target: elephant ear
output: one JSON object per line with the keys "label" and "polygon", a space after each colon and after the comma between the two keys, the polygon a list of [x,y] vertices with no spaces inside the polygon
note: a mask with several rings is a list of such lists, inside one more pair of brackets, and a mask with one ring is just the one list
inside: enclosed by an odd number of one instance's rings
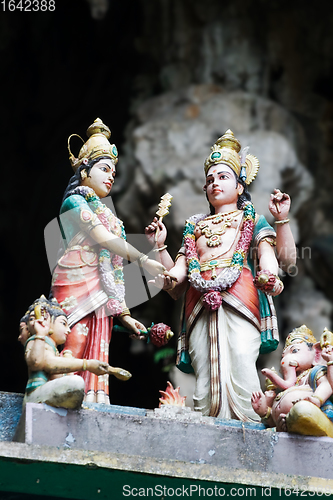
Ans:
{"label": "elephant ear", "polygon": [[313,348],[315,349],[315,357],[314,359],[316,364],[323,361],[321,357],[322,350],[321,347],[320,342],[315,342],[317,343],[313,344]]}

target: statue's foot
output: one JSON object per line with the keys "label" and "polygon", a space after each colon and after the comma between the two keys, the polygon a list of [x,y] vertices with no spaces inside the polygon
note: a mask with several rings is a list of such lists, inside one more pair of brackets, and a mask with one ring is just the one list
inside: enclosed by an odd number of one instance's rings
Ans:
{"label": "statue's foot", "polygon": [[304,435],[317,436],[324,436],[333,437],[333,424],[329,419],[317,406],[310,402],[302,400],[297,402],[288,413],[286,417],[286,421],[287,431]]}
{"label": "statue's foot", "polygon": [[260,391],[257,391],[252,393],[251,399],[251,403],[254,410],[261,418],[266,416],[268,410],[268,406],[266,402],[266,398],[264,394]]}

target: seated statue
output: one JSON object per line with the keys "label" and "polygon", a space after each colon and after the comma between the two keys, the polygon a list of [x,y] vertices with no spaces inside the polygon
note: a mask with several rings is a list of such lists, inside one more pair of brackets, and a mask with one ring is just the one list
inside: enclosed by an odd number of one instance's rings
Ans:
{"label": "seated statue", "polygon": [[74,374],[74,372],[87,370],[98,376],[106,376],[111,373],[124,380],[130,378],[131,374],[122,369],[109,367],[108,363],[94,359],[87,360],[59,355],[58,346],[63,345],[70,330],[68,325],[67,316],[55,300],[49,301],[43,296],[30,306],[28,314],[28,323],[29,336],[25,344],[25,357],[28,367],[29,378],[27,384],[23,404],[28,402],[45,403],[51,406],[73,409],[80,408],[84,395],[85,384],[82,377]]}
{"label": "seated statue", "polygon": [[[325,329],[321,341],[317,342],[310,329],[304,325],[295,329],[288,335],[282,355],[281,366],[282,378],[272,369],[263,369],[262,372],[272,383],[267,385],[268,390],[264,394],[260,391],[253,392],[251,402],[254,410],[268,427],[276,427],[276,431],[285,431],[308,435],[333,437],[333,405],[331,400],[333,392],[333,375],[332,371],[333,357],[332,343],[333,335]],[[275,389],[282,390],[277,394]]]}

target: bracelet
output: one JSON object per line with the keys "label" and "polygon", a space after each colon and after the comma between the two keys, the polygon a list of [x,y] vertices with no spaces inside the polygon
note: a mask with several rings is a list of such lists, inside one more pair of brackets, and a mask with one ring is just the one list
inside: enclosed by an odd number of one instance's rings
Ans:
{"label": "bracelet", "polygon": [[332,361],[328,361],[327,364],[327,366],[329,366],[333,365],[333,359]]}
{"label": "bracelet", "polygon": [[177,283],[174,279],[172,282],[172,284],[171,288],[164,290],[167,291],[172,291],[175,287]]}
{"label": "bracelet", "polygon": [[262,421],[267,421],[271,414],[272,410],[272,408],[270,407],[268,407],[267,411],[264,417],[261,418]]}
{"label": "bracelet", "polygon": [[124,308],[122,312],[119,316],[120,317],[127,316],[131,316],[130,310],[126,307],[127,308]]}
{"label": "bracelet", "polygon": [[44,341],[45,341],[45,337],[44,336],[36,335],[34,338],[34,340],[38,339]]}
{"label": "bracelet", "polygon": [[324,401],[319,396],[315,395],[312,396],[312,397],[319,400],[321,407],[323,405]]}
{"label": "bracelet", "polygon": [[87,369],[87,360],[85,359],[83,359],[83,362],[82,371],[86,371]]}
{"label": "bracelet", "polygon": [[287,219],[283,220],[275,220],[275,224],[284,224],[290,222],[290,219]]}
{"label": "bracelet", "polygon": [[150,258],[148,256],[142,253],[141,253],[138,259],[137,260],[138,263],[140,267]]}
{"label": "bracelet", "polygon": [[167,248],[167,245],[164,245],[164,246],[154,249],[153,248],[153,252],[159,252]]}

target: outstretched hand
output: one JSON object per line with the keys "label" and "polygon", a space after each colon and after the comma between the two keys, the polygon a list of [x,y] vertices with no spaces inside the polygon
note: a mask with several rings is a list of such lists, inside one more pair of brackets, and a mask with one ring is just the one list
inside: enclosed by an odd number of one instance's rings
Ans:
{"label": "outstretched hand", "polygon": [[163,290],[167,291],[171,290],[175,287],[178,280],[176,277],[165,271],[163,274],[159,274],[153,279],[155,280],[149,280],[148,283],[152,284],[156,287]]}
{"label": "outstretched hand", "polygon": [[140,322],[129,315],[124,316],[118,318],[126,329],[127,328],[131,333],[130,338],[137,340],[142,340],[146,339],[146,335],[142,333],[147,331],[146,327]]}
{"label": "outstretched hand", "polygon": [[87,370],[94,374],[98,376],[106,374],[108,374],[109,370],[109,363],[105,362],[99,360],[93,359],[91,360],[86,360],[87,366]]}

